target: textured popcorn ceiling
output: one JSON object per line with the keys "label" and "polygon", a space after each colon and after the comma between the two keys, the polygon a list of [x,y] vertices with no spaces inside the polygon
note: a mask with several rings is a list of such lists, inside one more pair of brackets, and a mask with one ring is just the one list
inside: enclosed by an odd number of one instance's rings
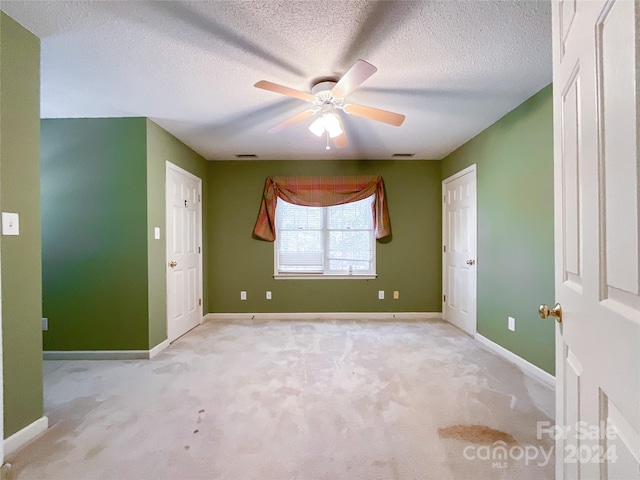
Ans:
{"label": "textured popcorn ceiling", "polygon": [[[170,2],[166,1],[2,1],[1,9],[42,39],[42,114],[43,118],[147,116],[208,159],[236,159],[235,154],[255,154],[261,159],[390,158],[393,153],[415,153],[415,158],[441,159],[551,82],[551,25],[549,1],[295,1],[291,0]],[[343,150],[324,150],[324,141],[308,131],[311,118],[279,134],[266,133],[269,128],[307,109],[307,103],[252,87],[261,78],[308,92],[316,78],[342,75],[359,57],[376,66],[379,71],[348,97],[349,101],[406,114],[406,122],[399,128],[355,116],[343,116],[351,146]]]}

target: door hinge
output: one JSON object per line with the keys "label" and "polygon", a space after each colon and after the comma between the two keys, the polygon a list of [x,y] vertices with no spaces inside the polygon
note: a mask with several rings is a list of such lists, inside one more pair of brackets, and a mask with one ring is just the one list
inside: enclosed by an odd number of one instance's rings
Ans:
{"label": "door hinge", "polygon": [[446,203],[446,195],[443,195],[443,203]]}
{"label": "door hinge", "polygon": [[443,248],[443,252],[446,253],[446,245],[444,245]]}
{"label": "door hinge", "polygon": [[199,298],[198,303],[200,307],[202,304],[202,299]]}
{"label": "door hinge", "polygon": [[443,295],[443,303],[446,303],[446,295]]}
{"label": "door hinge", "polygon": [[202,195],[198,194],[198,202],[202,201],[201,200],[201,196]]}
{"label": "door hinge", "polygon": [[201,253],[201,248],[199,245],[198,249],[198,253]]}

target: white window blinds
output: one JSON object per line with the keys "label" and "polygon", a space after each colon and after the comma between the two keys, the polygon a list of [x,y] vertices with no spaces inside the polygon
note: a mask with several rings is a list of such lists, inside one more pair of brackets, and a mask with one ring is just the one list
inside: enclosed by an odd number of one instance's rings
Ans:
{"label": "white window blinds", "polygon": [[278,199],[276,214],[277,239],[276,244],[276,273],[281,274],[356,275],[370,275],[375,273],[375,244],[372,208],[373,196],[366,199],[341,205],[325,207],[310,207],[294,205]]}

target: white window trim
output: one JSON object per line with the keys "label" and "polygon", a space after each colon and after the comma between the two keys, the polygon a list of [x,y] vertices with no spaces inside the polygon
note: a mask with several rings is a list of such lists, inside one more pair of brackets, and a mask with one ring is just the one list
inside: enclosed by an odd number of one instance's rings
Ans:
{"label": "white window trim", "polygon": [[372,280],[377,278],[377,274],[363,274],[353,275],[343,274],[339,275],[319,274],[303,274],[293,273],[291,274],[277,273],[272,277],[277,280],[348,280]]}
{"label": "white window trim", "polygon": [[[372,280],[377,278],[377,241],[375,237],[375,232],[372,232],[372,260],[371,264],[373,273],[359,274],[335,274],[313,273],[301,273],[297,272],[285,273],[278,272],[278,247],[277,240],[273,242],[274,246],[273,263],[274,261],[274,273],[273,278],[277,280]],[[324,229],[325,236],[329,230]],[[276,234],[279,232],[276,226]],[[326,238],[324,243],[326,246]]]}

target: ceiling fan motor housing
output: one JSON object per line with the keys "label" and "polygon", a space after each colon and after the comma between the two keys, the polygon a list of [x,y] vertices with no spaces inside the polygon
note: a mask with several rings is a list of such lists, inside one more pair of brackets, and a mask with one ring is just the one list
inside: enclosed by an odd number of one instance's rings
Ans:
{"label": "ceiling fan motor housing", "polygon": [[338,82],[327,80],[321,81],[312,86],[311,93],[314,95],[318,95],[326,92],[330,94],[330,92],[336,84]]}
{"label": "ceiling fan motor housing", "polygon": [[335,108],[342,108],[344,99],[335,97],[332,96],[331,91],[336,84],[336,81],[320,81],[312,87],[311,92],[316,98],[314,105],[325,112],[331,112]]}

